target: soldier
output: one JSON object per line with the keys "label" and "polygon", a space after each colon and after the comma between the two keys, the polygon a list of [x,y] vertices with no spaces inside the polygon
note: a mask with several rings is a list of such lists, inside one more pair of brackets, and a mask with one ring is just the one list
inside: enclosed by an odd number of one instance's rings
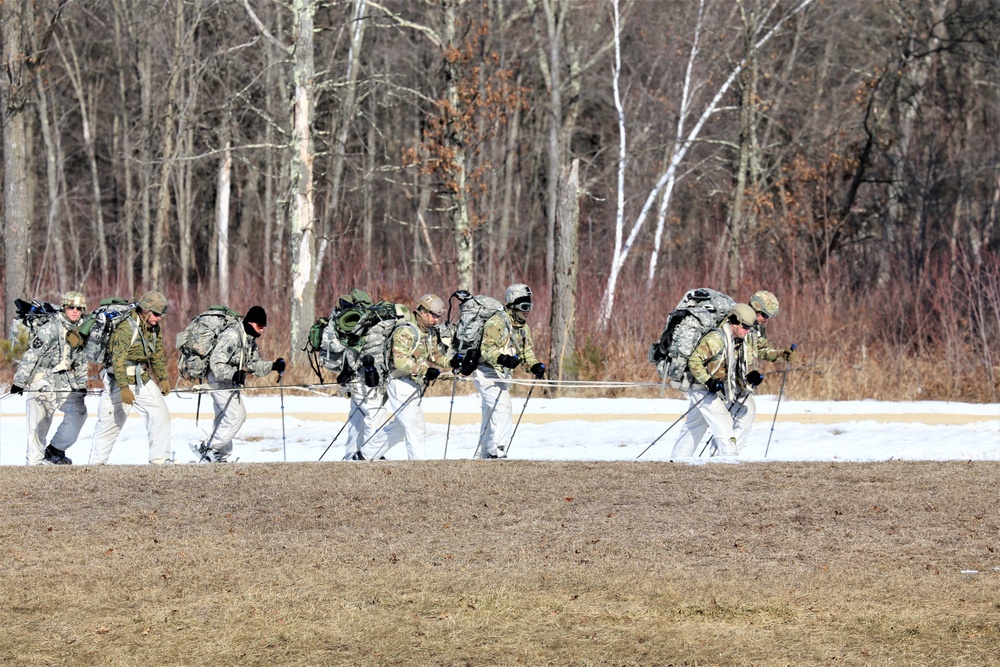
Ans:
{"label": "soldier", "polygon": [[535,356],[530,328],[526,322],[526,316],[532,309],[531,290],[526,284],[515,284],[508,287],[505,293],[505,309],[492,316],[484,325],[479,363],[473,374],[473,381],[480,394],[482,405],[482,424],[477,456],[484,459],[506,458],[506,448],[513,430],[511,401],[509,393],[509,384],[501,381],[510,377],[511,370],[524,365],[538,380],[544,377],[545,367]]}
{"label": "soldier", "polygon": [[233,439],[246,420],[247,415],[239,389],[244,386],[248,372],[258,376],[274,371],[282,375],[286,366],[285,359],[279,358],[273,362],[261,360],[257,342],[267,325],[267,316],[263,306],[256,305],[251,307],[241,322],[231,325],[220,333],[210,357],[208,383],[214,389],[233,389],[233,391],[216,391],[212,393],[215,415],[213,431],[214,436],[211,442],[202,442],[198,449],[204,461],[221,463],[227,461],[233,447]]}
{"label": "soldier", "polygon": [[752,417],[736,397],[744,391],[748,397],[751,383],[747,375],[749,354],[745,339],[756,322],[756,312],[747,304],[737,304],[721,324],[704,335],[688,359],[688,368],[695,383],[688,392],[690,406],[682,429],[672,451],[672,458],[690,457],[709,428],[712,434],[713,454],[735,456],[738,452],[738,441],[744,429],[749,429]]}
{"label": "soldier", "polygon": [[[84,294],[71,290],[64,294],[61,301],[62,311],[52,316],[37,329],[13,379],[11,394],[23,394],[27,389],[26,409],[28,438],[26,460],[28,465],[51,464],[72,464],[64,452],[76,441],[87,416],[85,401],[87,377],[87,361],[83,353],[85,339],[78,329],[86,304]],[[65,415],[48,445],[46,439],[57,409]]]}
{"label": "soldier", "polygon": [[440,375],[442,369],[429,365],[433,363],[446,368],[450,358],[442,349],[441,341],[432,327],[440,322],[446,312],[445,302],[436,294],[426,294],[419,299],[415,310],[408,320],[417,326],[397,326],[392,335],[392,354],[393,368],[386,387],[386,407],[390,415],[394,415],[394,421],[386,427],[387,435],[381,452],[372,451],[370,443],[362,453],[365,458],[377,458],[401,440],[405,440],[408,459],[426,459],[425,449],[426,431],[425,420],[420,400],[427,386]]}
{"label": "soldier", "polygon": [[129,410],[134,408],[144,419],[149,441],[149,463],[159,465],[172,463],[170,444],[170,415],[164,398],[170,390],[160,323],[168,308],[167,298],[161,292],[149,291],[142,296],[134,309],[124,316],[111,335],[110,344],[111,366],[104,372],[104,388],[98,408],[98,419],[90,460],[90,464],[106,464]]}

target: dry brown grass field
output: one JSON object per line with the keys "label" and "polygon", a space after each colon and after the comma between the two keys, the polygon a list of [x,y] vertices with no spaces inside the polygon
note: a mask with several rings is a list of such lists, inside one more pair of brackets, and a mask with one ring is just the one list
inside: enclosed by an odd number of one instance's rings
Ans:
{"label": "dry brown grass field", "polygon": [[996,463],[714,464],[425,461],[376,464],[232,464],[223,466],[0,468],[0,544],[3,550],[0,663],[15,665],[987,665],[1000,663],[1000,518],[997,502],[1000,468]]}

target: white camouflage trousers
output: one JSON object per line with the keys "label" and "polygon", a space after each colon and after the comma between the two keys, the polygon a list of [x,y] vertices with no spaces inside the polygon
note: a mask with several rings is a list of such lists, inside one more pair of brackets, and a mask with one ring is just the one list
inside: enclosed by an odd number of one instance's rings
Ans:
{"label": "white camouflage trousers", "polygon": [[494,369],[485,365],[479,365],[472,375],[472,379],[481,397],[482,416],[481,431],[477,451],[477,458],[505,457],[505,450],[510,440],[513,428],[512,417],[512,406],[509,389],[509,383],[503,382],[503,377]]}
{"label": "white camouflage trousers", "polygon": [[117,439],[129,413],[135,411],[144,418],[149,444],[149,463],[158,464],[170,462],[171,451],[170,415],[164,398],[156,383],[150,382],[132,387],[136,399],[132,407],[126,406],[122,404],[120,387],[105,373],[104,378],[104,389],[98,407],[98,422],[96,427],[90,459],[90,464],[106,464]]}
{"label": "white camouflage trousers", "polygon": [[707,431],[711,431],[712,439],[709,449],[711,456],[736,456],[745,444],[755,415],[755,406],[752,395],[747,395],[746,401],[741,404],[742,398],[728,406],[723,396],[712,394],[705,389],[692,389],[688,394],[690,405],[683,426],[672,450],[671,458],[676,459],[696,456],[700,453],[696,451]]}
{"label": "white camouflage trousers", "polygon": [[387,428],[383,428],[390,414],[385,405],[385,392],[379,387],[370,388],[365,386],[360,382],[352,382],[351,387],[352,411],[359,413],[361,422],[360,435],[356,437],[360,442],[360,451],[366,460],[371,460],[377,458],[386,450],[389,432]]}
{"label": "white camouflage trousers", "polygon": [[[87,417],[87,410],[84,399],[84,393],[73,391],[32,391],[28,389],[26,393],[27,444],[26,459],[27,465],[38,465],[44,463],[44,454],[47,444],[63,452],[75,443]],[[60,411],[65,415],[52,438],[46,442],[56,411]]]}
{"label": "white camouflage trousers", "polygon": [[420,385],[410,378],[391,378],[387,386],[386,417],[394,416],[393,421],[385,427],[386,436],[385,449],[378,453],[373,453],[376,457],[381,455],[400,442],[405,442],[408,460],[426,459],[425,443],[426,439],[426,429],[424,413],[420,401]]}
{"label": "white camouflage trousers", "polygon": [[[221,457],[228,457],[233,449],[233,440],[247,419],[247,414],[241,392],[235,389],[231,391],[215,391],[211,394],[214,408],[213,431],[214,435],[210,444],[213,451]],[[232,382],[220,382],[210,373],[208,379],[209,385],[214,389],[222,389],[236,387]]]}

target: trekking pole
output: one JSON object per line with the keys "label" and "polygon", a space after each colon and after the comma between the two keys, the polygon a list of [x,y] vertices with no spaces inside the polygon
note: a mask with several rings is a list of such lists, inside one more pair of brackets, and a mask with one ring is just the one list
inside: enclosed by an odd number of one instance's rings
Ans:
{"label": "trekking pole", "polygon": [[202,397],[202,393],[199,392],[197,399],[196,406],[196,413],[195,428],[197,428],[199,420],[200,412],[200,405]]}
{"label": "trekking pole", "polygon": [[287,462],[286,434],[285,427],[285,412],[283,388],[282,384],[283,376],[283,371],[279,373],[279,378],[278,383],[279,387],[282,431],[283,455],[283,461]]}
{"label": "trekking pole", "polygon": [[[413,399],[419,396],[422,397],[422,393],[419,389],[409,396],[367,439],[360,445],[359,452],[366,445],[380,432],[393,421],[398,414],[402,412]],[[388,446],[382,447],[371,460],[375,460],[382,455],[388,450]]]}
{"label": "trekking pole", "polygon": [[344,424],[336,434],[317,461],[321,461],[325,455],[333,445],[340,435],[349,424],[351,419],[354,415],[359,406],[352,403],[352,407],[349,411],[348,417]]}
{"label": "trekking pole", "polygon": [[447,459],[447,450],[450,437],[450,429],[452,421],[452,417],[456,390],[458,378],[458,374],[456,370],[453,375],[453,384],[451,394],[451,403],[450,403],[445,442],[443,459]]}
{"label": "trekking pole", "polygon": [[[784,370],[782,382],[777,403],[767,444],[765,450],[765,458],[766,458],[769,450],[769,446],[772,438],[777,416],[784,390],[790,366],[790,362],[786,361],[786,365]],[[797,344],[792,344],[790,348],[792,352],[797,348]]]}
{"label": "trekking pole", "polygon": [[704,396],[691,406],[666,429],[637,456],[636,459],[640,458],[644,454],[664,436],[671,429],[697,407],[707,398],[712,394],[706,393]]}
{"label": "trekking pole", "polygon": [[[210,449],[210,445],[216,434],[223,420],[221,416],[225,414],[234,397],[238,394],[238,389],[233,389],[220,414],[220,417],[215,424],[213,429],[208,439],[203,444],[198,447],[198,452],[204,459],[206,454]],[[133,406],[129,406],[130,410]]]}
{"label": "trekking pole", "polygon": [[522,406],[522,409],[514,428],[509,442],[506,449],[506,453],[509,455],[510,448],[517,430],[526,408],[528,402],[536,385],[532,384]]}

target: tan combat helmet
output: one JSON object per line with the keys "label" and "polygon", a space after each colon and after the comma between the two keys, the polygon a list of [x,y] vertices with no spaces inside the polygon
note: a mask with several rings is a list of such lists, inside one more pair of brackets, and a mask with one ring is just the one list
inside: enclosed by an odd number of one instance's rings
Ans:
{"label": "tan combat helmet", "polygon": [[730,316],[734,318],[740,323],[749,328],[756,323],[756,313],[752,307],[747,304],[737,304],[730,313]]}
{"label": "tan combat helmet", "polygon": [[417,309],[422,308],[425,310],[438,317],[443,317],[446,312],[446,306],[443,300],[435,294],[424,294],[417,302]]}
{"label": "tan combat helmet", "polygon": [[61,304],[64,310],[67,307],[78,307],[85,311],[87,307],[85,297],[81,292],[75,291],[69,291],[62,295]]}

